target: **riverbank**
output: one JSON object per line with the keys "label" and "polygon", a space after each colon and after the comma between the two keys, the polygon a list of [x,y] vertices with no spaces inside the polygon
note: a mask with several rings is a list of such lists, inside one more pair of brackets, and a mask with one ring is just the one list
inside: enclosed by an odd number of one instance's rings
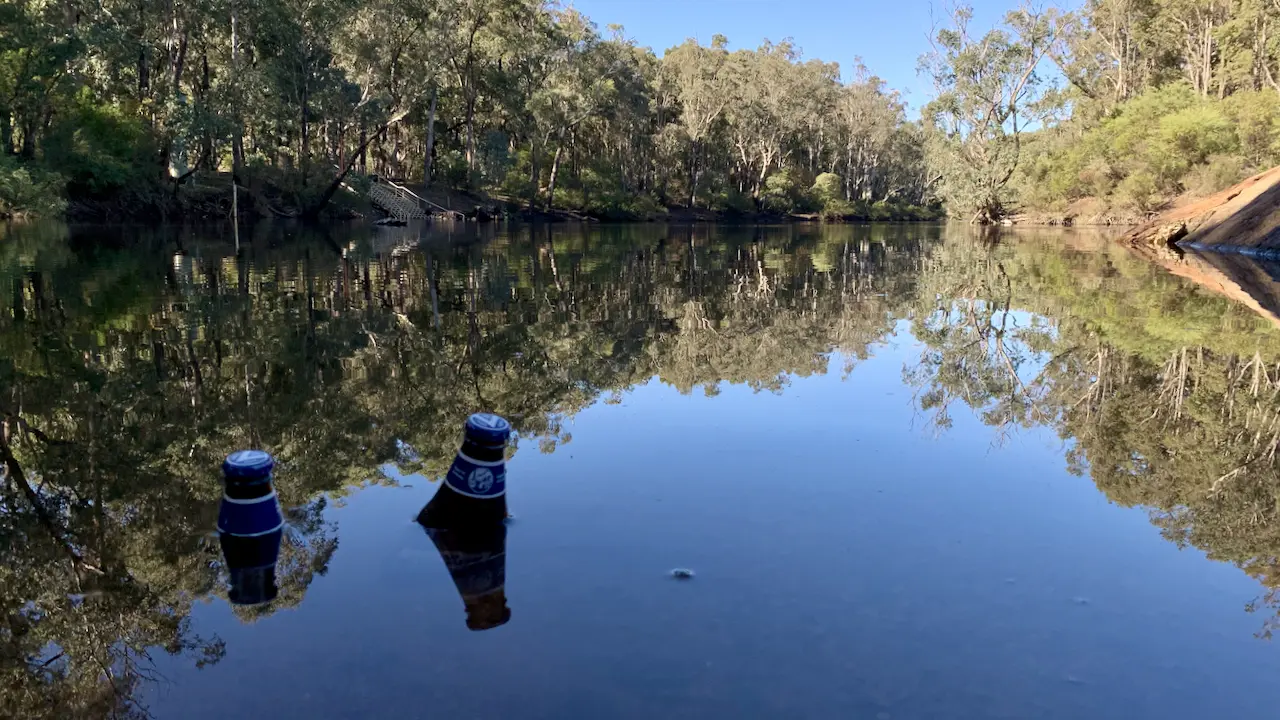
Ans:
{"label": "riverbank", "polygon": [[[242,220],[304,217],[307,207],[313,204],[324,179],[315,180],[309,185],[268,175],[248,174],[233,186],[231,173],[195,173],[179,182],[138,185],[104,196],[74,192],[65,203],[64,220],[79,223],[141,222],[146,223],[223,220],[238,212]],[[552,222],[654,222],[748,224],[797,222],[883,222],[931,221],[945,218],[942,208],[880,203],[849,207],[851,212],[840,215],[763,210],[757,211],[693,207],[638,201],[627,206],[558,207],[531,209],[524,199],[460,188],[405,185],[426,202],[434,214],[484,222],[505,219]],[[356,175],[344,179],[319,213],[310,219],[324,221],[365,219],[376,222],[389,219],[386,213],[370,202],[367,193],[369,180]]]}

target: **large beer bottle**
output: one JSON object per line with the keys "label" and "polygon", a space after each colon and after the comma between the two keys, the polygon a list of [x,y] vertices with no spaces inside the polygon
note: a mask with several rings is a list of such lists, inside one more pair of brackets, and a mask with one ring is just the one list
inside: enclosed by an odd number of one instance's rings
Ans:
{"label": "large beer bottle", "polygon": [[480,528],[500,526],[507,518],[505,452],[511,433],[511,426],[503,417],[486,413],[478,413],[470,416],[465,423],[463,442],[449,471],[432,499],[420,512],[417,521],[427,528],[443,529]]}
{"label": "large beer bottle", "polygon": [[272,482],[273,459],[267,452],[248,450],[231,454],[223,463],[224,491],[217,523],[220,545],[230,574],[231,584],[229,598],[232,603],[247,605],[267,602],[277,597],[275,570],[283,534],[284,520]]}

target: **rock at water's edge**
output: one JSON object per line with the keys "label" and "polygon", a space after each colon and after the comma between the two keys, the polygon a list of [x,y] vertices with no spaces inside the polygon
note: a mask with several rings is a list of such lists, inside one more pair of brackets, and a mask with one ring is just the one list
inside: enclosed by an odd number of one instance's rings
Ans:
{"label": "rock at water's edge", "polygon": [[1280,166],[1252,177],[1215,195],[1162,213],[1146,224],[1126,234],[1122,240],[1135,248],[1163,250],[1175,245],[1197,249],[1280,257]]}

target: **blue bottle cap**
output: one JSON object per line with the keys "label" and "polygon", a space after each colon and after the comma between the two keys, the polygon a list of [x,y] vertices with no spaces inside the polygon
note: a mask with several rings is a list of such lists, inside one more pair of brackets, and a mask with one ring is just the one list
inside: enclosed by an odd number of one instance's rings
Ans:
{"label": "blue bottle cap", "polygon": [[224,477],[230,480],[240,480],[245,481],[260,480],[269,477],[274,466],[274,461],[270,454],[260,450],[245,450],[233,453],[228,456],[222,466]]}
{"label": "blue bottle cap", "polygon": [[477,413],[471,415],[466,422],[465,431],[468,437],[479,444],[491,446],[505,445],[509,439],[511,432],[511,424],[504,418],[495,414],[483,413]]}

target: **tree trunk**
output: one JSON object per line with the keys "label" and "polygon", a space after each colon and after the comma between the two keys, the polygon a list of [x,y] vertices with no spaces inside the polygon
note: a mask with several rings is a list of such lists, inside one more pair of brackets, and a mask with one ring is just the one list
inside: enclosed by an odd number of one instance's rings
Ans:
{"label": "tree trunk", "polygon": [[[357,151],[343,168],[338,172],[322,194],[313,205],[305,210],[303,214],[303,219],[314,220],[337,192],[345,178],[359,158],[363,158],[370,142],[384,132],[389,127],[394,125],[404,118],[407,113],[401,112],[393,117],[375,133],[371,136],[366,136]],[[363,137],[367,133],[362,133]]]}
{"label": "tree trunk", "polygon": [[845,202],[852,202],[852,185],[853,163],[853,147],[851,142],[846,147],[846,160],[844,184],[845,196]]}
{"label": "tree trunk", "polygon": [[12,155],[14,151],[13,146],[13,129],[10,111],[4,107],[0,107],[0,154],[5,155]]}
{"label": "tree trunk", "polygon": [[368,175],[367,154],[367,150],[369,142],[367,130],[362,121],[361,131],[359,137],[359,149],[356,155],[358,159],[358,165],[361,174]]}
{"label": "tree trunk", "polygon": [[[169,51],[170,77],[172,84],[170,95],[176,107],[182,105],[181,79],[184,71],[185,58],[188,47],[188,33],[184,30],[180,30],[178,21],[175,17],[172,24],[173,32],[178,35],[175,47],[171,38]],[[162,155],[160,159],[164,171],[171,177],[178,177],[186,172],[185,163],[186,147],[182,138],[178,138],[171,127],[166,127]]]}
{"label": "tree trunk", "polygon": [[431,183],[435,137],[435,122],[437,107],[437,100],[438,90],[433,84],[429,109],[424,162],[424,171],[423,182],[424,186],[429,188]]}
{"label": "tree trunk", "polygon": [[531,155],[531,172],[529,185],[528,208],[531,212],[536,210],[538,205],[537,200],[539,192],[540,177],[539,148],[536,140],[532,142]]}
{"label": "tree trunk", "polygon": [[243,122],[240,109],[239,76],[238,25],[238,3],[232,3],[231,28],[231,40],[232,72],[236,74],[237,87],[234,96],[232,152],[233,187],[239,176],[244,163]]}
{"label": "tree trunk", "polygon": [[548,212],[552,210],[553,206],[558,172],[564,149],[564,141],[563,143],[564,132],[561,131],[557,140],[557,146],[550,173],[546,208]]}
{"label": "tree trunk", "polygon": [[690,197],[689,206],[692,210],[696,205],[696,199],[698,183],[700,173],[699,150],[699,144],[695,141],[692,146],[691,150]]}
{"label": "tree trunk", "polygon": [[470,184],[470,173],[474,170],[475,158],[474,124],[475,106],[475,99],[469,97],[467,101],[465,125],[466,127],[466,146],[465,150],[468,173],[467,183]]}
{"label": "tree trunk", "polygon": [[304,80],[301,95],[301,120],[300,131],[299,164],[302,174],[302,184],[305,188],[307,183],[309,152],[309,141],[310,137],[309,128],[310,113],[309,100],[309,87]]}

